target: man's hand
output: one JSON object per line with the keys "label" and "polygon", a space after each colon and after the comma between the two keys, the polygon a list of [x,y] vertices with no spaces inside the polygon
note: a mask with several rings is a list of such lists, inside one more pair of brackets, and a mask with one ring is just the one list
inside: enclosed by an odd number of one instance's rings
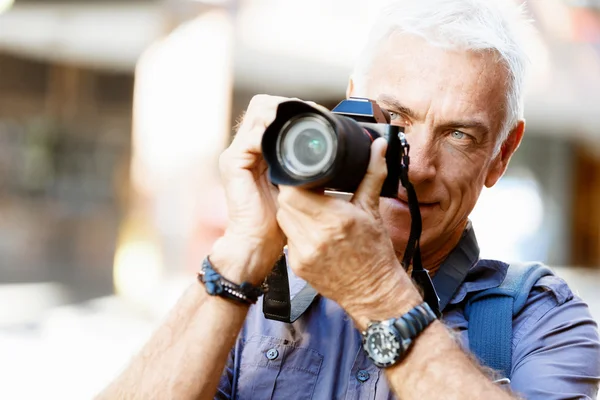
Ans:
{"label": "man's hand", "polygon": [[278,221],[287,238],[290,264],[295,274],[309,282],[319,293],[337,302],[356,320],[361,328],[370,320],[397,317],[422,301],[411,281],[400,265],[379,213],[379,199],[382,186],[387,174],[385,155],[387,143],[384,139],[377,139],[372,146],[370,163],[365,177],[349,203],[341,200],[310,191],[291,187],[280,187]]}
{"label": "man's hand", "polygon": [[[213,399],[227,359],[240,331],[249,307],[217,296],[209,296],[203,286],[194,282],[179,301],[166,320],[124,372],[99,395],[97,399]],[[276,220],[277,204],[277,190],[267,181],[267,167],[261,155],[261,141],[265,128],[274,120],[278,104],[289,99],[262,95],[253,97],[233,144],[220,157],[220,167],[228,206],[229,222],[225,235],[217,241],[210,255],[212,261],[219,273],[237,283],[248,281],[256,284],[261,282],[270,271],[282,251],[285,238]]]}
{"label": "man's hand", "polygon": [[220,169],[226,196],[229,220],[225,236],[217,241],[211,255],[211,260],[220,272],[229,279],[236,281],[248,280],[256,284],[262,281],[280,256],[285,242],[285,238],[276,220],[278,190],[267,180],[267,165],[262,156],[261,145],[262,136],[266,128],[275,118],[277,108],[280,103],[292,99],[265,95],[256,95],[251,101],[232,144],[222,154],[219,161]]}
{"label": "man's hand", "polygon": [[[382,138],[373,143],[368,171],[350,203],[318,193],[290,187],[280,187],[278,221],[287,238],[290,264],[296,274],[307,281],[321,294],[337,302],[354,320],[358,329],[363,330],[370,321],[379,321],[399,317],[423,301],[412,282],[399,263],[378,211],[380,191],[387,172],[384,158],[386,143]],[[500,389],[482,374],[477,366],[471,362],[440,322],[435,320],[415,341],[411,350],[403,361],[384,370],[390,387],[399,398],[439,398],[439,393],[434,389],[443,387],[449,398],[472,398],[509,399],[510,395]]]}

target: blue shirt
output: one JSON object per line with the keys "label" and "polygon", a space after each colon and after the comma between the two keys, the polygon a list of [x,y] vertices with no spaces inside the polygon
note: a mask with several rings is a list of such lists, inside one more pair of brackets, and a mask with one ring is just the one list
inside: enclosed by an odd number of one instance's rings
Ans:
{"label": "blue shirt", "polygon": [[[319,296],[304,314],[292,324],[265,319],[262,312],[262,301],[252,306],[220,381],[217,399],[366,399],[380,400],[395,398],[388,386],[383,371],[374,366],[363,351],[361,336],[348,315],[335,302]],[[543,277],[535,284],[522,311],[513,317],[511,389],[527,399],[596,399],[600,377],[600,342],[597,325],[592,318],[587,305],[573,293],[561,278],[552,275]],[[506,275],[508,264],[493,260],[479,260],[477,254],[470,265],[465,279],[449,299],[443,311],[443,323],[459,333],[463,348],[468,351],[468,323],[463,314],[464,301],[470,293],[499,286]],[[293,298],[306,284],[289,271],[290,293]],[[462,241],[453,252],[461,251]],[[450,267],[443,263],[440,269]]]}

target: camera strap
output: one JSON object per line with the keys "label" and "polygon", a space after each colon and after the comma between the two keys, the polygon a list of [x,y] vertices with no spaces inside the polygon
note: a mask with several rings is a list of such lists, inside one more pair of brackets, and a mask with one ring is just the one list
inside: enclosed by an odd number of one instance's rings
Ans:
{"label": "camera strap", "polygon": [[[440,301],[428,272],[422,266],[420,246],[420,240],[422,229],[422,221],[416,193],[408,178],[409,162],[409,153],[410,147],[404,136],[400,134],[401,150],[401,159],[400,180],[407,192],[409,209],[411,217],[411,228],[409,238],[401,264],[406,271],[412,263],[412,279],[422,290],[424,299],[436,315],[440,317]],[[304,287],[294,298],[290,300],[290,292],[286,257],[282,256],[275,265],[272,272],[267,278],[268,291],[265,295],[263,301],[263,314],[268,319],[291,323],[295,321],[307,310],[318,295],[315,289],[307,283]],[[456,279],[448,292],[453,293],[464,277],[461,273],[461,279]]]}
{"label": "camera strap", "polygon": [[285,322],[291,323],[295,321],[309,308],[313,301],[318,295],[315,289],[307,283],[291,300],[290,295],[290,290],[287,265],[286,259],[287,255],[287,250],[275,265],[272,272],[267,279],[268,291],[265,295],[263,301],[263,313],[265,318]]}
{"label": "camera strap", "polygon": [[408,204],[411,217],[411,228],[407,244],[402,261],[402,265],[405,270],[409,268],[412,262],[412,280],[422,289],[424,299],[428,304],[434,313],[439,317],[441,316],[440,307],[440,301],[428,272],[422,265],[420,246],[420,241],[422,230],[422,221],[416,192],[408,177],[410,159],[409,154],[410,147],[404,135],[400,135],[401,149],[402,152],[401,157],[400,180],[406,190],[408,199]]}

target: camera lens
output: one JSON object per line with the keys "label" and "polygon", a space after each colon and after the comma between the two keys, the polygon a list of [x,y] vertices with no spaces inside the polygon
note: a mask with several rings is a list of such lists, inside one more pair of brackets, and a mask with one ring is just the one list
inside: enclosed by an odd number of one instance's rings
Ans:
{"label": "camera lens", "polygon": [[289,172],[299,177],[308,178],[318,175],[328,170],[335,158],[337,147],[337,138],[333,129],[327,120],[317,115],[304,114],[293,119],[283,128],[282,133],[278,138],[277,145],[277,155],[281,165]]}

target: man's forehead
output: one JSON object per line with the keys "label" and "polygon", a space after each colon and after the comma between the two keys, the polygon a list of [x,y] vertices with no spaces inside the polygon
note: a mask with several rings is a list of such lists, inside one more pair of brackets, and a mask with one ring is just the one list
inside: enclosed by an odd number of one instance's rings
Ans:
{"label": "man's forehead", "polygon": [[462,72],[455,69],[458,67],[468,67],[473,71],[484,72],[490,76],[496,76],[501,79],[506,76],[506,69],[498,60],[498,55],[490,50],[470,50],[459,47],[451,48],[429,42],[422,37],[406,33],[397,32],[390,35],[374,48],[374,57],[372,69],[382,65],[393,67],[399,71],[408,71],[420,73],[424,75],[435,73],[440,76],[440,71],[448,69],[455,73]]}
{"label": "man's forehead", "polygon": [[392,97],[412,108],[430,108],[434,103],[453,113],[486,114],[494,126],[497,119],[502,121],[507,97],[506,70],[502,64],[498,63],[496,55],[490,52],[477,52],[457,49],[451,50],[429,44],[423,38],[402,34],[395,34],[390,36],[376,51],[369,75],[366,95],[376,98],[383,94],[388,97]]}

